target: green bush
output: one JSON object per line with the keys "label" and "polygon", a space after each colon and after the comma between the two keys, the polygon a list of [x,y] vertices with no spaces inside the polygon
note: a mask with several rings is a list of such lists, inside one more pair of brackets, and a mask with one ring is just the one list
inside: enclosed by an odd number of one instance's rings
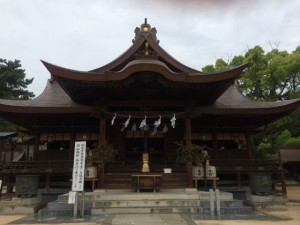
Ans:
{"label": "green bush", "polygon": [[288,140],[293,137],[292,136],[292,135],[290,131],[288,130],[283,131],[281,134],[280,133],[277,137],[276,141],[279,146],[285,146],[285,145],[287,141]]}
{"label": "green bush", "polygon": [[282,146],[287,147],[300,147],[300,137],[294,138],[293,137],[288,139],[287,139],[284,145]]}

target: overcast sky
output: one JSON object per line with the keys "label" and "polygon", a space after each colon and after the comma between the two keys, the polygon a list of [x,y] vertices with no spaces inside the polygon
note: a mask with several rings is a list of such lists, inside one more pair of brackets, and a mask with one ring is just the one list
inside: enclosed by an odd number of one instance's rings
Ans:
{"label": "overcast sky", "polygon": [[1,23],[0,38],[0,58],[12,60],[17,59],[21,60],[22,66],[25,70],[28,78],[34,77],[34,82],[28,88],[38,96],[43,90],[50,75],[39,59],[67,68],[85,71],[97,68],[113,60],[131,46],[135,27],[139,27],[144,22],[144,18],[148,18],[148,23],[158,31],[157,36],[160,41],[160,45],[176,59],[189,66],[199,70],[206,65],[214,63],[217,58],[230,59],[237,54],[244,54],[247,49],[259,44],[267,51],[276,46],[281,50],[293,51],[300,43],[300,0],[294,0],[285,1],[279,0],[147,0],[0,0],[0,19]]}

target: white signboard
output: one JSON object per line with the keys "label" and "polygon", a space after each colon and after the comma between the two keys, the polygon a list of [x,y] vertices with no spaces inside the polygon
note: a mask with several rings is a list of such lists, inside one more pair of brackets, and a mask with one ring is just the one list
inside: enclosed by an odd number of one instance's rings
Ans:
{"label": "white signboard", "polygon": [[70,191],[69,193],[68,204],[75,204],[76,198],[76,192]]}
{"label": "white signboard", "polygon": [[75,142],[74,157],[73,167],[72,184],[72,191],[83,191],[84,189],[84,178],[85,174],[84,173],[85,167],[86,147],[86,143],[85,141],[81,141],[79,142]]}

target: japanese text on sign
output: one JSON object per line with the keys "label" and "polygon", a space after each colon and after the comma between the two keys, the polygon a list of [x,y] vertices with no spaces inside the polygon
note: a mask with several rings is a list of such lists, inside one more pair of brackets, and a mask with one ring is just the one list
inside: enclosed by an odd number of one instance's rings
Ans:
{"label": "japanese text on sign", "polygon": [[73,167],[72,184],[72,191],[83,191],[84,189],[84,178],[85,174],[84,173],[85,167],[86,147],[86,143],[85,141],[81,141],[79,142],[75,142],[74,157]]}

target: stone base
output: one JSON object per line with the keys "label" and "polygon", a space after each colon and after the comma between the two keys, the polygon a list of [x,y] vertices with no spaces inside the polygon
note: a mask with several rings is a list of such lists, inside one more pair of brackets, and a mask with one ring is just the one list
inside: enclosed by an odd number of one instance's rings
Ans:
{"label": "stone base", "polygon": [[256,210],[264,210],[273,211],[286,210],[286,203],[289,201],[287,200],[289,199],[281,197],[272,195],[265,196],[248,194],[245,203],[246,204],[252,207]]}
{"label": "stone base", "polygon": [[42,203],[40,200],[41,199],[36,197],[30,198],[17,198],[15,197],[10,200],[1,200],[0,207],[0,213],[3,214],[21,214],[30,215],[35,214],[37,213],[39,209],[44,208],[46,205],[46,203]]}

